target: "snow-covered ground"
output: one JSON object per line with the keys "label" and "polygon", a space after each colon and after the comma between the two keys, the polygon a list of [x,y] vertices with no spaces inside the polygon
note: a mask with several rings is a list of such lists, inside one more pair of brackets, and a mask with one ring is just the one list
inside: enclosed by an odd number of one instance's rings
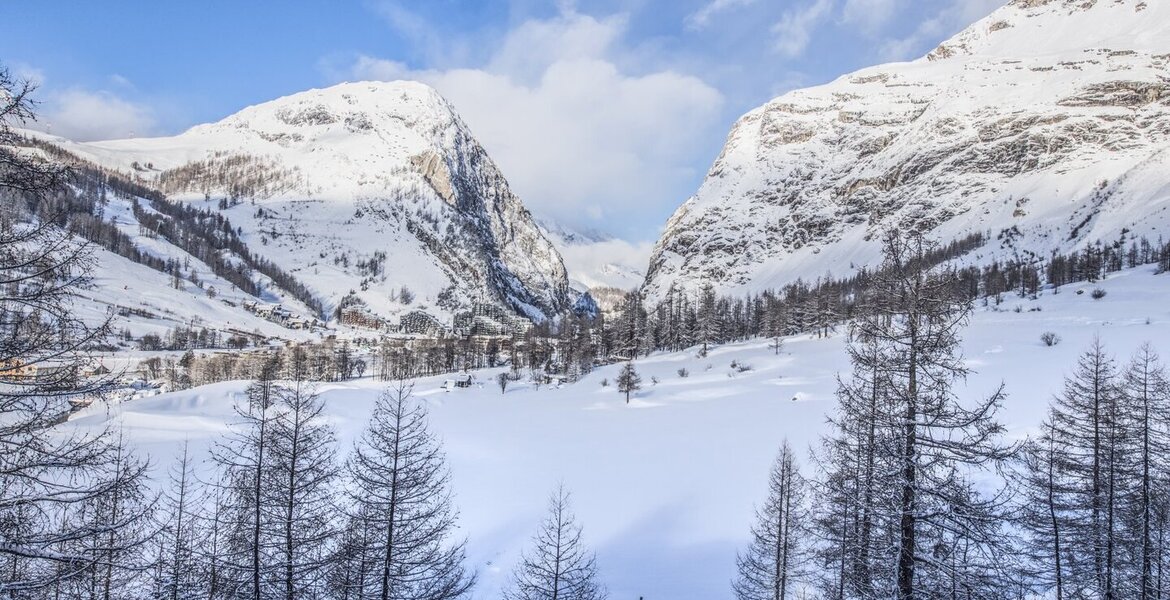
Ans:
{"label": "snow-covered ground", "polygon": [[[694,351],[658,354],[636,362],[645,386],[628,406],[613,384],[619,365],[601,368],[578,383],[557,388],[515,383],[502,395],[492,380],[496,370],[476,372],[482,387],[444,392],[442,376],[418,380],[415,391],[430,406],[432,426],[444,440],[472,566],[481,575],[475,598],[495,598],[543,514],[547,495],[561,480],[571,489],[587,539],[598,553],[600,571],[614,598],[679,599],[730,598],[736,551],[747,543],[754,505],[765,497],[768,468],[783,438],[804,454],[824,430],[825,415],[833,409],[837,373],[848,372],[842,334],[825,339],[802,336],[786,340],[782,354],[775,357],[766,340],[721,346],[699,359]],[[1049,400],[1095,335],[1123,362],[1142,342],[1151,341],[1164,357],[1170,358],[1170,278],[1147,267],[1122,272],[1099,284],[1108,294],[1098,301],[1089,296],[1094,283],[1064,287],[1057,296],[1047,291],[1036,302],[1010,295],[997,310],[979,306],[964,336],[964,353],[977,372],[960,392],[967,399],[991,393],[1002,380],[1009,394],[1001,417],[1012,436],[1024,436],[1040,422]],[[62,426],[83,429],[120,421],[132,444],[151,459],[160,478],[185,438],[201,454],[232,422],[232,403],[241,397],[246,382],[230,382],[113,405],[93,405]],[[344,454],[365,424],[380,383],[363,380],[320,386]],[[1051,330],[1064,339],[1055,347],[1042,346],[1040,334]],[[744,373],[730,367],[732,361],[753,367]],[[681,367],[690,370],[687,379],[676,374]]]}

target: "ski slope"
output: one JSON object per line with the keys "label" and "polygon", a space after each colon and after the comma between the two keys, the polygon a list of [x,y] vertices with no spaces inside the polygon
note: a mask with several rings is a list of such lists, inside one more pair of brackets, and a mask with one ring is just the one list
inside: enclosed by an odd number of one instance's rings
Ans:
{"label": "ski slope", "polygon": [[[571,489],[587,542],[597,551],[601,576],[615,599],[730,599],[736,552],[747,544],[755,504],[764,499],[769,465],[785,437],[804,457],[804,473],[811,474],[807,451],[825,429],[825,415],[833,410],[837,374],[848,373],[843,334],[821,339],[805,336],[787,339],[778,357],[765,339],[713,348],[705,359],[695,352],[660,353],[636,362],[645,386],[628,405],[613,383],[620,365],[599,369],[576,384],[552,387],[515,382],[503,395],[492,380],[498,369],[474,373],[481,386],[446,393],[441,376],[417,380],[415,393],[430,407],[432,427],[444,439],[462,531],[467,535],[470,566],[480,575],[474,598],[496,598],[544,512],[546,497],[561,480]],[[959,392],[964,399],[990,394],[1002,380],[1008,394],[1001,416],[1012,437],[1025,437],[1042,419],[1049,399],[1062,388],[1062,379],[1096,335],[1122,363],[1142,342],[1151,341],[1164,358],[1170,357],[1170,274],[1156,275],[1151,267],[1123,271],[1100,283],[1065,286],[1054,296],[1049,289],[1035,302],[1009,294],[999,308],[978,307],[963,337],[966,362],[978,371]],[[94,404],[61,427],[87,429],[119,424],[136,450],[149,457],[160,480],[185,439],[200,457],[233,421],[232,403],[241,397],[247,382],[229,382],[112,405]],[[365,380],[320,386],[343,455],[364,426],[382,382]],[[1040,334],[1055,331],[1063,340],[1055,348],[1041,345]],[[1099,285],[1108,294],[1094,301],[1088,292]],[[732,361],[753,367],[744,373],[730,367]],[[690,370],[687,379],[676,374],[681,367]]]}

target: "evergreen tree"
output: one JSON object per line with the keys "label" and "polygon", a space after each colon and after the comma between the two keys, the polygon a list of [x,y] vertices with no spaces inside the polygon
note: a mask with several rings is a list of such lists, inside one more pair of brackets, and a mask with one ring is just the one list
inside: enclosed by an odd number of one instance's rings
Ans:
{"label": "evergreen tree", "polygon": [[323,581],[335,526],[333,518],[336,508],[333,501],[332,488],[337,472],[334,463],[334,433],[323,417],[323,405],[316,393],[310,390],[303,381],[294,381],[287,387],[277,387],[277,412],[272,424],[268,495],[271,500],[271,508],[267,509],[275,550],[271,567],[280,578],[279,597],[288,600],[318,598],[325,592]]}
{"label": "evergreen tree", "polygon": [[625,394],[626,402],[628,405],[631,393],[641,389],[641,377],[637,372],[632,362],[626,362],[623,366],[616,380],[619,393]]}
{"label": "evergreen tree", "polygon": [[602,600],[607,597],[607,592],[597,580],[596,557],[584,546],[581,527],[577,524],[570,505],[570,495],[561,485],[550,498],[549,511],[533,540],[533,546],[523,554],[521,561],[514,572],[512,587],[504,594],[505,600]]}
{"label": "evergreen tree", "polygon": [[164,493],[158,514],[160,523],[157,545],[159,549],[155,569],[154,596],[159,599],[179,600],[196,597],[206,588],[207,583],[202,576],[203,564],[200,560],[198,547],[200,542],[197,524],[199,517],[197,507],[199,502],[197,482],[194,477],[188,442],[184,442],[179,460],[171,467],[169,489]]}
{"label": "evergreen tree", "polygon": [[450,499],[449,476],[438,441],[428,429],[425,407],[413,400],[411,385],[400,383],[379,397],[368,426],[345,469],[350,483],[351,509],[341,554],[334,575],[349,582],[348,597],[388,600],[443,600],[467,596],[475,580],[464,568],[465,541],[454,539],[457,516]]}
{"label": "evergreen tree", "polygon": [[1062,477],[1067,479],[1069,508],[1063,516],[1062,528],[1067,532],[1067,559],[1062,577],[1066,591],[1071,595],[1087,594],[1106,599],[1119,597],[1119,585],[1123,583],[1120,550],[1123,533],[1121,518],[1125,445],[1121,394],[1116,366],[1098,340],[1079,359],[1076,371],[1066,379],[1063,393],[1055,398],[1052,408],[1052,432]]}
{"label": "evergreen tree", "polygon": [[792,451],[785,440],[770,474],[768,499],[757,511],[757,521],[752,530],[752,545],[737,558],[738,576],[733,587],[738,600],[783,600],[794,597],[807,556],[808,517],[805,494],[805,484]]}

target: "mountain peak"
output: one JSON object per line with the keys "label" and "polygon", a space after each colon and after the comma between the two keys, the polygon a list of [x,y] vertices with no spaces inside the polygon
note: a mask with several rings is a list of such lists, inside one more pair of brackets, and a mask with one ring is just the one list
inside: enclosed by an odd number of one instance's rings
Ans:
{"label": "mountain peak", "polygon": [[[128,172],[155,185],[172,199],[219,207],[263,255],[302,278],[332,306],[359,302],[383,318],[417,308],[442,317],[473,301],[490,301],[539,320],[557,314],[570,305],[567,277],[560,255],[542,233],[493,161],[451,105],[432,88],[414,81],[345,83],[301,92],[249,107],[215,123],[196,126],[177,136],[65,145],[69,149],[104,166]],[[395,300],[415,296],[425,305]]]}
{"label": "mountain peak", "polygon": [[708,281],[728,293],[756,292],[822,276],[829,264],[837,276],[876,261],[881,232],[893,228],[922,230],[945,242],[976,233],[1005,233],[999,253],[1046,253],[1090,243],[1144,235],[1154,240],[1170,221],[1170,132],[1165,125],[1170,119],[1170,2],[1131,0],[1016,0],[962,31],[920,60],[872,66],[821,86],[792,91],[744,115],[734,125],[721,152],[697,192],[674,213],[655,248],[643,289],[649,301],[659,299],[671,289],[696,289]]}
{"label": "mountain peak", "polygon": [[1164,2],[1151,2],[1147,0],[1013,0],[939,45],[923,59],[933,61],[962,56],[977,56],[1011,58],[1033,55],[1037,53],[1090,52],[1097,48],[1112,51],[1142,51],[1165,47],[1165,23],[1170,22],[1170,5]]}
{"label": "mountain peak", "polygon": [[301,130],[346,131],[355,134],[374,133],[382,120],[391,119],[412,125],[424,122],[439,123],[449,122],[456,118],[454,109],[436,90],[422,83],[411,81],[399,81],[385,82],[364,81],[343,83],[328,87],[307,90],[248,107],[216,123],[200,126],[195,129],[229,127],[277,130],[292,128]]}

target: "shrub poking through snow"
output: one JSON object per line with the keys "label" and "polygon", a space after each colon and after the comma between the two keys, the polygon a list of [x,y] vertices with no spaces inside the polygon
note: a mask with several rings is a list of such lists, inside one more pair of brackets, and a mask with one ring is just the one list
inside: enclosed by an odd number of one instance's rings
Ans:
{"label": "shrub poking through snow", "polygon": [[1049,331],[1045,332],[1041,335],[1041,340],[1044,345],[1050,347],[1054,346],[1060,343],[1061,339],[1060,336],[1053,332]]}

